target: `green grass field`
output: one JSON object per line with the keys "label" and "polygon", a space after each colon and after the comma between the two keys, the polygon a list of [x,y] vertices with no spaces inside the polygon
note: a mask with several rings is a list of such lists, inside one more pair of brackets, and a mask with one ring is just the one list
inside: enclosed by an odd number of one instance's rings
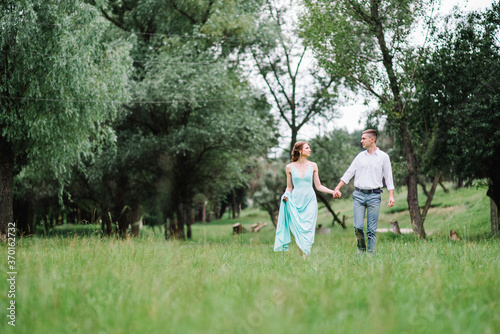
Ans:
{"label": "green grass field", "polygon": [[[347,217],[348,228],[332,227],[330,235],[317,235],[310,259],[302,260],[295,246],[287,253],[273,253],[274,228],[268,225],[260,232],[233,236],[231,224],[239,221],[248,227],[255,222],[267,222],[267,214],[253,209],[245,210],[237,220],[227,219],[193,227],[193,241],[164,241],[163,233],[145,227],[139,239],[118,240],[114,238],[99,239],[94,226],[62,226],[51,232],[53,237],[36,237],[19,240],[16,249],[16,328],[7,325],[7,279],[0,280],[1,333],[496,333],[500,328],[500,241],[489,237],[489,202],[484,189],[467,188],[445,194],[440,188],[425,224],[429,237],[425,240],[417,240],[411,235],[378,234],[377,253],[375,257],[357,256],[352,223],[352,199],[337,200],[334,209]],[[379,227],[388,228],[392,220],[398,220],[401,228],[410,228],[410,223],[404,191],[398,191],[394,208],[383,207]],[[318,223],[331,228],[331,218],[322,207]],[[7,273],[7,247],[2,244],[0,268]],[[457,230],[463,241],[453,242],[448,240],[449,229]]]}

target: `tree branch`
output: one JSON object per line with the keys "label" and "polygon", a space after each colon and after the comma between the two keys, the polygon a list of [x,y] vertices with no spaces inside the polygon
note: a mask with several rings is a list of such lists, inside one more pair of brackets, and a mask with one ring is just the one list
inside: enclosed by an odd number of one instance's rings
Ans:
{"label": "tree branch", "polygon": [[304,48],[298,63],[296,69],[295,73],[292,78],[294,84],[294,88],[295,86],[296,78],[298,74],[300,66],[307,49],[307,45],[306,47],[304,47]]}
{"label": "tree branch", "polygon": [[432,186],[428,195],[426,203],[423,209],[421,214],[422,216],[422,220],[425,220],[427,213],[430,208],[433,197],[438,184],[441,178],[441,173],[439,172],[435,174]]}
{"label": "tree branch", "polygon": [[281,116],[285,121],[289,127],[291,127],[291,123],[290,122],[286,116],[283,108],[282,107],[278,98],[266,76],[260,64],[254,51],[252,50],[251,52],[261,75],[265,81],[270,91],[274,98]]}
{"label": "tree branch", "polygon": [[321,90],[328,89],[334,81],[333,77],[330,77],[329,82],[324,86],[320,88],[316,95],[317,95],[315,99],[309,108],[308,113],[307,111],[306,115],[298,127],[299,128],[301,127],[309,121],[312,116],[319,113],[317,109],[317,105],[322,98],[321,91]]}
{"label": "tree branch", "polygon": [[108,15],[104,9],[104,8],[100,7],[101,12],[106,19],[122,30],[129,32],[129,31],[124,28],[122,24],[121,24],[110,16],[111,15]]}
{"label": "tree branch", "polygon": [[351,6],[352,10],[360,16],[366,23],[372,24],[374,19],[374,18],[370,16],[365,12],[360,4],[355,1],[349,0],[348,1],[348,2]]}
{"label": "tree branch", "polygon": [[353,74],[346,68],[344,64],[340,64],[344,67],[344,70],[346,70],[346,75],[353,80],[364,89],[370,92],[371,93],[383,102],[386,102],[387,99],[383,96],[378,93],[372,88],[370,84],[365,82],[361,79],[360,79]]}
{"label": "tree branch", "polygon": [[382,23],[379,17],[379,0],[371,0],[371,12],[374,25],[374,30],[380,46],[382,52],[383,58],[383,63],[388,75],[391,89],[393,93],[394,99],[399,112],[402,112],[402,108],[400,96],[400,91],[398,82],[395,74],[393,65],[392,60],[392,56],[390,53],[386,43]]}
{"label": "tree branch", "polygon": [[190,23],[196,24],[198,23],[195,19],[184,11],[179,8],[176,3],[175,0],[170,0],[169,2],[171,3],[175,10],[176,10],[181,14],[187,18],[192,22]]}
{"label": "tree branch", "polygon": [[272,71],[275,77],[277,82],[281,89],[282,94],[284,95],[293,113],[294,109],[295,111],[295,106],[294,101],[291,100],[286,92],[284,87],[278,75],[278,71],[275,64],[273,63],[272,62],[268,54],[268,57]]}
{"label": "tree branch", "polygon": [[207,10],[206,9],[205,14],[202,19],[202,23],[205,24],[209,17],[210,12],[212,7],[214,3],[214,0],[210,0],[209,3]]}

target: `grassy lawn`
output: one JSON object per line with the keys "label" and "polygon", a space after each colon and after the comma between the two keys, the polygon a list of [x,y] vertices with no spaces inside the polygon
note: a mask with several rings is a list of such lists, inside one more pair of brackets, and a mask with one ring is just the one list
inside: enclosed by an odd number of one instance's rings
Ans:
{"label": "grassy lawn", "polygon": [[[145,228],[138,239],[119,240],[98,237],[94,226],[58,227],[49,238],[36,237],[19,240],[16,250],[16,328],[7,325],[7,280],[0,280],[0,307],[3,311],[0,333],[496,333],[500,327],[500,284],[500,241],[489,237],[489,202],[484,189],[467,188],[445,193],[439,188],[425,224],[429,237],[425,240],[417,240],[411,235],[396,236],[390,233],[379,233],[376,257],[357,256],[352,221],[352,199],[345,199],[334,202],[334,209],[346,218],[348,228],[332,227],[330,234],[317,236],[310,258],[302,261],[294,245],[289,253],[273,253],[274,229],[270,224],[258,232],[233,236],[231,224],[239,221],[248,228],[255,222],[268,222],[268,215],[255,209],[244,210],[240,218],[193,225],[193,241],[164,241],[163,231]],[[387,192],[384,196],[379,227],[389,228],[391,220],[398,220],[401,228],[411,228],[404,191],[397,191],[395,208],[386,208]],[[321,207],[318,223],[331,228],[331,216]],[[453,242],[448,240],[449,229],[457,230],[463,241]],[[6,247],[2,244],[0,268],[6,273]]]}

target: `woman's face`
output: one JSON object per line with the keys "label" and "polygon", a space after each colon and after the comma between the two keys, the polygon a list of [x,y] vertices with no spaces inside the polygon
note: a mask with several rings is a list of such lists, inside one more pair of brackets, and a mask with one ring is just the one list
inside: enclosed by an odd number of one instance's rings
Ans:
{"label": "woman's face", "polygon": [[305,157],[309,157],[311,154],[311,149],[309,145],[310,144],[304,144],[302,149],[301,151],[301,155]]}

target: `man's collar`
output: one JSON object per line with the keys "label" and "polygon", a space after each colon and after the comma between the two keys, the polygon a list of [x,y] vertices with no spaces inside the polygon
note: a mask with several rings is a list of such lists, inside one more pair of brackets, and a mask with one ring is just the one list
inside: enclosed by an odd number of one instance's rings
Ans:
{"label": "man's collar", "polygon": [[[378,152],[381,150],[377,147],[375,151],[374,151],[372,155],[374,154],[378,155]],[[365,150],[365,154],[370,155],[368,152],[368,150]]]}

